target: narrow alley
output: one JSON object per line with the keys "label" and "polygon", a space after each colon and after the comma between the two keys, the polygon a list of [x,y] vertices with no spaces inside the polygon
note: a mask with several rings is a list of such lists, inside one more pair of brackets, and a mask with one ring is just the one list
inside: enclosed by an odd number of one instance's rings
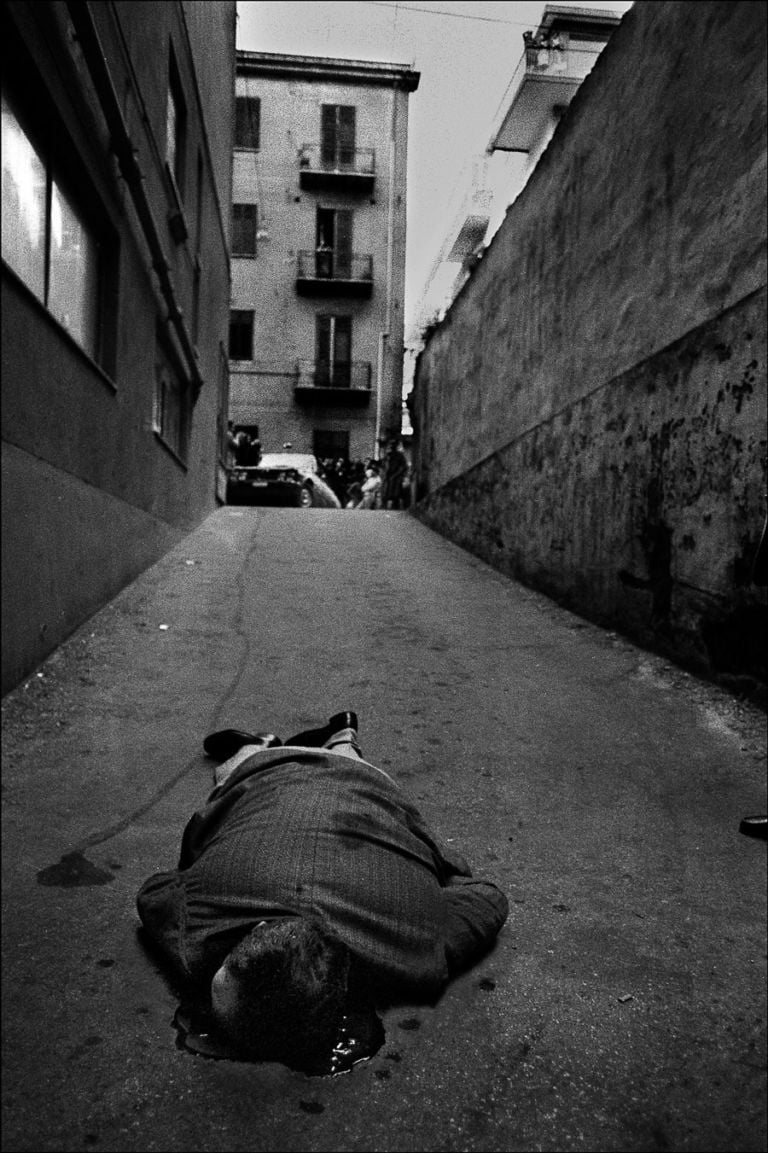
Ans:
{"label": "narrow alley", "polygon": [[[741,816],[765,809],[765,715],[511,581],[420,524],[411,514],[222,508],[80,629],[3,702],[5,732],[3,838],[6,1045],[4,1150],[759,1150],[765,1147],[765,848],[737,832]],[[212,786],[201,737],[220,726],[260,726],[284,735],[344,707],[358,710],[364,754],[402,783],[435,829],[508,894],[511,913],[494,950],[431,1006],[411,1005],[385,1011],[386,1044],[373,1059],[336,1078],[312,1078],[281,1066],[213,1061],[179,1049],[173,1022],[178,997],[140,945],[134,895],[147,875],[175,866],[183,824]]]}

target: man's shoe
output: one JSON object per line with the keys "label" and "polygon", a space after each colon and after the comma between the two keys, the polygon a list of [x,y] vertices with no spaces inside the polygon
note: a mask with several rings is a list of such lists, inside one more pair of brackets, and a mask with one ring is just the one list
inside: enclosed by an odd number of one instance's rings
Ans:
{"label": "man's shoe", "polygon": [[285,744],[289,746],[314,747],[322,747],[337,733],[346,728],[351,728],[356,731],[358,727],[358,718],[356,713],[351,711],[345,711],[333,715],[324,727],[304,731],[288,739]]}
{"label": "man's shoe", "polygon": [[741,833],[751,837],[765,840],[768,839],[768,817],[767,815],[745,817],[740,823],[739,830]]}
{"label": "man's shoe", "polygon": [[264,748],[272,748],[281,746],[281,740],[273,734],[267,733],[250,734],[242,731],[231,729],[225,729],[209,735],[203,741],[204,752],[210,757],[220,761],[226,761],[247,745],[254,745]]}

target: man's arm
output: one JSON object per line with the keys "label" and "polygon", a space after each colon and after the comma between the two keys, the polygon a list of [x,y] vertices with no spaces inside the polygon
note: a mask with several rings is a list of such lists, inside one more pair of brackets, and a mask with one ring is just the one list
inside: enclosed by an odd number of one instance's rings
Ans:
{"label": "man's arm", "polygon": [[208,843],[220,826],[231,808],[243,793],[245,786],[234,786],[227,790],[223,787],[214,791],[206,807],[194,813],[188,822],[183,832],[178,869],[183,870],[189,868],[200,857]]}
{"label": "man's arm", "polygon": [[443,892],[446,908],[446,957],[450,974],[454,975],[464,969],[489,948],[507,919],[509,908],[507,899],[503,892],[492,882],[477,880],[468,876],[454,875],[449,878]]}

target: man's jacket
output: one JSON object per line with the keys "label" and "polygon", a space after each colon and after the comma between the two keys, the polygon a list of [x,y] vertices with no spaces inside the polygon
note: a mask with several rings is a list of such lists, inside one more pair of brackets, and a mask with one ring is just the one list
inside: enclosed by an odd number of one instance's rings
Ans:
{"label": "man's jacket", "polygon": [[411,992],[434,993],[489,946],[508,916],[507,898],[492,882],[473,879],[465,859],[439,846],[420,815],[387,774],[368,763],[327,751],[283,747],[255,752],[210,797],[206,806],[194,815],[185,829],[178,869],[149,877],[138,893],[138,911],[146,931],[184,978],[208,983],[228,952],[260,921],[289,916],[312,917],[330,937],[343,944],[382,984]]}

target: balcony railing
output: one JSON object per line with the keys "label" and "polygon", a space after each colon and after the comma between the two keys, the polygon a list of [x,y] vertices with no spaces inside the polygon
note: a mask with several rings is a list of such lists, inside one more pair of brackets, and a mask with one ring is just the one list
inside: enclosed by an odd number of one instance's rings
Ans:
{"label": "balcony railing", "polygon": [[573,43],[567,33],[539,37],[526,40],[524,56],[525,73],[530,76],[544,75],[572,80],[583,80],[593,67],[607,40],[607,36],[594,40],[578,40]]}
{"label": "balcony railing", "polygon": [[372,190],[375,180],[375,150],[371,148],[359,148],[340,146],[332,149],[326,148],[319,144],[304,144],[299,151],[299,166],[300,184],[303,189],[334,187],[351,191],[366,192]]}
{"label": "balcony railing", "polygon": [[530,33],[531,39],[526,39],[526,46],[494,118],[494,126],[487,152],[494,150],[528,152],[535,149],[550,126],[554,110],[566,107],[597,59],[605,41],[578,42],[578,48],[564,36],[559,37],[559,44],[551,38],[537,42]]}
{"label": "balcony railing", "polygon": [[322,401],[335,400],[345,404],[367,404],[371,394],[371,363],[363,361],[335,362],[324,360],[298,360],[297,365],[298,374],[295,386],[296,399]]}
{"label": "balcony railing", "polygon": [[325,249],[299,251],[297,258],[296,287],[301,295],[337,295],[367,297],[371,295],[373,284],[373,257],[367,254],[354,254]]}

